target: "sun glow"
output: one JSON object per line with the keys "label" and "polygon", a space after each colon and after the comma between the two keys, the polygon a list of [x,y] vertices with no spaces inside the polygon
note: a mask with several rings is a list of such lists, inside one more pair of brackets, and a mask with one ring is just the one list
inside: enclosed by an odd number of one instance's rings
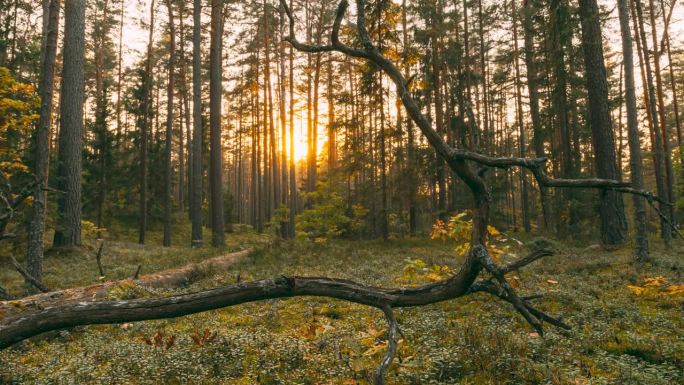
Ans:
{"label": "sun glow", "polygon": [[[308,152],[307,135],[307,117],[299,114],[295,114],[294,125],[294,156],[295,162],[306,160]],[[324,124],[319,120],[317,136],[317,156],[320,156],[325,149],[327,142],[327,131]],[[289,154],[289,133],[288,131],[288,156]]]}

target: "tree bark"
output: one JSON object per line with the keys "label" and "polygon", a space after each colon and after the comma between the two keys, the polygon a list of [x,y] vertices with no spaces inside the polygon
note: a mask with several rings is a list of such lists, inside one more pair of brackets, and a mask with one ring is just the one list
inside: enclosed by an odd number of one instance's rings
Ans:
{"label": "tree bark", "polygon": [[63,56],[65,65],[63,66],[60,105],[60,124],[57,181],[58,190],[63,191],[58,200],[58,212],[57,227],[54,237],[54,246],[61,247],[72,247],[81,245],[81,179],[82,159],[84,90],[85,86],[84,75],[85,27],[85,0],[65,0],[65,23]]}
{"label": "tree bark", "polygon": [[[652,140],[652,144],[654,155],[654,164],[658,196],[669,203],[669,199],[664,176],[664,157],[661,133],[657,111],[655,90],[649,56],[649,50],[644,27],[642,6],[640,0],[633,0],[633,5],[635,9],[634,15],[637,21],[635,24],[641,43],[641,48],[643,52],[642,59],[646,76],[646,84],[648,91],[648,101],[647,106],[649,110],[647,114],[653,127]],[[672,238],[671,229],[665,218],[661,218],[660,222],[661,226],[661,237],[668,248],[671,246]],[[663,212],[668,212],[667,206],[661,203],[659,208]]]}
{"label": "tree bark", "polygon": [[[653,0],[649,0],[649,15],[651,27],[651,34],[653,46],[653,60],[656,86],[658,109],[658,116],[660,120],[660,125],[662,137],[663,151],[663,158],[665,169],[665,191],[669,202],[675,202],[674,189],[674,174],[672,160],[670,141],[670,132],[666,118],[663,84],[661,72],[660,59],[662,53],[659,49],[655,15],[656,11]],[[671,224],[677,224],[675,205],[668,205],[666,215]],[[671,230],[668,225],[669,232]]]}
{"label": "tree bark", "polygon": [[149,136],[152,132],[153,123],[152,120],[152,72],[153,50],[154,28],[155,4],[155,0],[152,0],[150,6],[150,16],[149,35],[147,49],[147,54],[144,79],[143,122],[141,129],[140,154],[141,171],[140,178],[140,201],[139,224],[139,243],[144,245],[147,227],[148,203],[147,199],[148,181],[148,146]]}
{"label": "tree bark", "polygon": [[191,198],[192,202],[191,206],[192,236],[191,243],[192,247],[201,247],[203,242],[202,225],[202,179],[203,174],[202,167],[202,144],[203,140],[202,107],[201,50],[201,16],[202,0],[194,0],[193,7],[193,66],[192,70],[193,88],[193,133],[192,156],[192,185]]}
{"label": "tree bark", "polygon": [[[38,124],[35,135],[35,167],[34,172],[37,182],[34,189],[32,211],[29,223],[27,251],[27,270],[30,275],[40,282],[42,279],[42,275],[47,198],[44,190],[47,186],[49,169],[49,138],[52,119],[55,67],[59,30],[59,16],[61,4],[61,0],[46,0],[48,7],[44,9],[43,16],[46,20],[45,29],[43,33],[45,37],[41,51],[41,74],[39,88],[41,101]],[[26,282],[26,287],[31,293],[33,286]]]}
{"label": "tree bark", "polygon": [[210,61],[210,171],[212,243],[212,245],[221,246],[225,245],[224,220],[223,184],[221,125],[222,111],[222,74],[223,20],[223,0],[211,0],[211,38]]}
{"label": "tree bark", "polygon": [[[582,28],[582,47],[584,52],[585,72],[588,94],[589,123],[591,127],[596,173],[598,177],[607,179],[620,180],[620,174],[616,161],[614,137],[608,102],[608,86],[604,61],[602,39],[598,6],[596,0],[580,0],[580,16]],[[601,220],[601,241],[605,246],[612,247],[625,243],[627,225],[625,216],[623,199],[620,193],[614,191],[606,190],[601,192],[601,199],[599,212]]]}
{"label": "tree bark", "polygon": [[[642,160],[639,134],[634,74],[633,52],[631,32],[629,24],[629,10],[627,0],[618,0],[618,9],[622,39],[625,85],[625,100],[627,112],[628,138],[630,150],[630,177],[633,188],[639,189],[643,188],[642,175]],[[633,206],[635,230],[635,256],[637,261],[645,261],[649,259],[649,248],[648,241],[646,211],[643,197],[633,195]]]}
{"label": "tree bark", "polygon": [[[524,37],[525,63],[527,70],[527,84],[529,96],[530,110],[533,132],[533,141],[535,152],[535,156],[539,158],[545,157],[544,142],[545,133],[542,127],[542,121],[540,115],[538,81],[538,68],[535,58],[534,35],[534,24],[533,17],[535,13],[535,8],[531,0],[524,0],[524,23],[523,21]],[[554,228],[553,217],[549,200],[548,189],[540,185],[540,193],[543,221],[543,225],[546,230]]]}
{"label": "tree bark", "polygon": [[[165,140],[165,161],[164,184],[164,223],[163,246],[167,247],[171,246],[172,220],[172,166],[171,153],[173,134],[174,112],[175,71],[176,49],[175,23],[173,13],[173,8],[171,0],[166,0],[169,20],[169,52],[168,73],[167,96],[167,110]],[[180,154],[182,154],[182,133],[181,136],[181,149]]]}
{"label": "tree bark", "polygon": [[[522,96],[521,83],[518,36],[518,15],[519,11],[516,7],[515,0],[511,0],[511,6],[513,30],[513,40],[514,50],[513,55],[515,75],[516,103],[516,115],[519,135],[518,140],[519,153],[520,157],[525,157],[527,144],[526,131],[523,121]],[[520,169],[520,176],[521,198],[521,206],[524,231],[529,233],[531,229],[528,186],[525,169]]]}

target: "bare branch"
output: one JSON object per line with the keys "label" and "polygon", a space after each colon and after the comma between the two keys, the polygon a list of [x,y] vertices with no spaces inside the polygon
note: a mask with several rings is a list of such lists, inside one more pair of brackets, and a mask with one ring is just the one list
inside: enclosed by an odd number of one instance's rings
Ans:
{"label": "bare branch", "polygon": [[528,308],[523,301],[517,294],[505,278],[503,270],[496,265],[483,245],[478,245],[474,246],[472,251],[477,258],[499,283],[503,289],[507,301],[511,303],[515,308],[540,335],[543,335],[543,329],[541,324],[537,318],[531,314]]}
{"label": "bare branch", "polygon": [[387,350],[375,372],[374,385],[385,385],[384,378],[386,372],[394,358],[397,348],[398,324],[395,318],[391,307],[385,305],[382,309],[388,324],[388,345]]}
{"label": "bare branch", "polygon": [[51,290],[43,284],[26,271],[16,259],[12,256],[10,256],[10,260],[14,267],[25,279],[29,283],[42,292],[46,293]]}
{"label": "bare branch", "polygon": [[553,255],[553,251],[546,249],[541,249],[543,250],[538,250],[529,255],[506,266],[501,269],[501,274],[506,274],[512,271],[517,270],[532,263],[537,260],[544,257]]}
{"label": "bare branch", "polygon": [[[531,305],[526,302],[533,299],[541,298],[541,295],[532,295],[534,296],[521,297],[522,303],[529,313],[541,321],[546,322],[556,327],[567,330],[571,330],[571,326],[565,323],[559,318],[555,318],[531,306]],[[471,292],[475,293],[478,292],[484,292],[499,298],[514,305],[513,301],[506,291],[492,282],[490,281],[479,281],[471,286]]]}
{"label": "bare branch", "polygon": [[96,261],[100,277],[104,277],[105,275],[102,265],[101,261],[102,253],[105,241],[101,241],[100,245],[96,254]]}

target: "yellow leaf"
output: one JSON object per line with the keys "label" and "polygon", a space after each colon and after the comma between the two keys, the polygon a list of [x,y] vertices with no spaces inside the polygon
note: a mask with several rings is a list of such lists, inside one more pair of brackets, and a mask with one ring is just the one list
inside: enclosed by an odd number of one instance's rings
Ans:
{"label": "yellow leaf", "polygon": [[628,289],[634,293],[635,295],[639,295],[643,294],[646,290],[645,288],[637,286],[631,285],[627,285]]}

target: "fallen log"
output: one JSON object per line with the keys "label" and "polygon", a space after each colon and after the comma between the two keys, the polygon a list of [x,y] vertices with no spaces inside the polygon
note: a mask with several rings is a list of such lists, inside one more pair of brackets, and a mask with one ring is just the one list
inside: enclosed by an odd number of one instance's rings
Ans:
{"label": "fallen log", "polygon": [[101,301],[106,299],[108,294],[111,289],[127,281],[134,281],[138,286],[155,288],[170,287],[177,287],[187,284],[198,271],[206,271],[210,270],[219,271],[225,270],[230,266],[251,254],[253,250],[249,249],[208,259],[198,263],[194,263],[178,268],[170,269],[142,276],[134,280],[129,279],[110,281],[88,286],[52,291],[18,299],[5,301],[0,301],[0,323],[4,318],[12,317],[41,310],[49,306],[65,305],[91,301]]}

